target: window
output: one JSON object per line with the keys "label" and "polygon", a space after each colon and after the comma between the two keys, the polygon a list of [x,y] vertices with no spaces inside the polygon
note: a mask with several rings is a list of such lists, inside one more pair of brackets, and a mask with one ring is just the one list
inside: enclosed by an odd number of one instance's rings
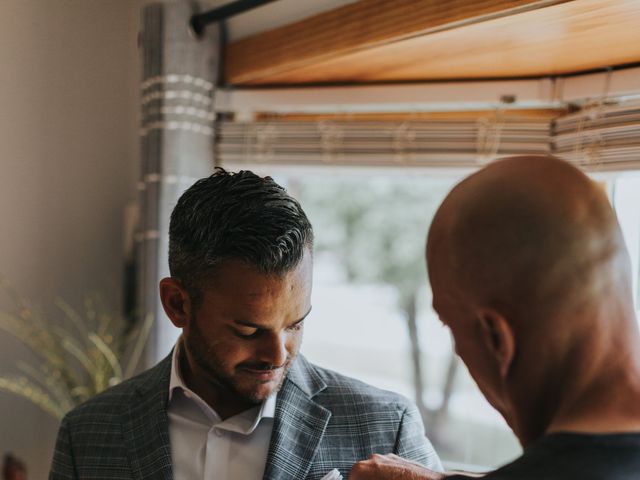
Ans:
{"label": "window", "polygon": [[[409,169],[359,170],[339,169],[286,168],[259,172],[272,175],[300,201],[314,226],[316,244],[314,276],[313,309],[306,324],[302,352],[313,362],[385,389],[396,391],[422,404],[427,432],[447,467],[482,471],[504,464],[520,454],[519,443],[501,417],[485,400],[460,360],[454,356],[450,335],[431,308],[431,294],[426,277],[424,250],[427,231],[433,215],[446,195],[463,176],[427,173]],[[619,174],[603,178],[623,231],[631,258],[635,309],[640,311],[640,174]]]}
{"label": "window", "polygon": [[[306,325],[303,352],[311,361],[383,388],[399,392],[422,405],[427,432],[447,467],[483,470],[499,466],[518,456],[521,450],[518,442],[502,418],[485,400],[460,360],[454,356],[449,331],[441,325],[432,309],[424,261],[424,248],[427,230],[434,212],[460,176],[446,177],[386,170],[383,174],[341,173],[306,173],[302,170],[280,179],[302,203],[314,226],[316,237],[316,248],[313,311]],[[640,176],[619,175],[607,183],[630,253],[634,278],[634,292],[637,309],[639,304],[640,242]],[[416,382],[416,353],[420,356],[420,381]],[[412,314],[415,330],[411,330]]]}
{"label": "window", "polygon": [[519,444],[499,414],[486,402],[460,360],[454,355],[449,332],[439,321],[431,306],[431,294],[427,284],[424,250],[428,228],[436,209],[460,177],[446,177],[386,170],[383,174],[341,173],[338,177],[333,169],[332,174],[296,172],[279,179],[300,200],[314,227],[316,238],[313,311],[306,325],[302,351],[311,361],[385,389],[396,391],[414,400],[421,408],[428,435],[447,466],[481,470],[502,464],[520,454]]}
{"label": "window", "polygon": [[621,227],[627,246],[631,262],[632,284],[635,307],[636,311],[640,313],[640,176],[637,172],[633,173],[621,174],[614,179],[608,182],[610,197]]}

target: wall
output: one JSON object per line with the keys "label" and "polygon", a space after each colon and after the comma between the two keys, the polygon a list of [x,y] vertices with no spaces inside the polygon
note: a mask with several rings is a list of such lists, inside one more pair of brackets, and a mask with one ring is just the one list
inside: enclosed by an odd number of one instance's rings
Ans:
{"label": "wall", "polygon": [[[88,289],[107,289],[116,302],[120,296],[122,273],[123,211],[126,203],[135,197],[135,182],[137,175],[137,109],[138,55],[136,43],[138,24],[138,3],[127,0],[1,0],[0,8],[0,273],[23,294],[33,299],[47,313],[52,314],[51,299],[58,296],[77,303]],[[28,462],[30,480],[46,478],[58,424],[36,408],[0,391],[0,454],[11,451]],[[29,354],[10,337],[0,331],[0,374],[11,371],[16,360],[29,358]]]}

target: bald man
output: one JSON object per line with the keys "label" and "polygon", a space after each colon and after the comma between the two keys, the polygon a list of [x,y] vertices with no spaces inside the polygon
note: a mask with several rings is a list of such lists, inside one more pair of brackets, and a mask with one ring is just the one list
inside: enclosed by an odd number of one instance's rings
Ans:
{"label": "bald man", "polygon": [[[640,480],[640,338],[632,300],[630,264],[621,231],[605,193],[585,175],[564,161],[550,157],[512,157],[493,163],[457,185],[441,205],[432,223],[427,244],[427,265],[433,293],[433,305],[443,323],[451,329],[458,353],[486,398],[504,417],[525,449],[522,457],[487,475],[485,479]],[[438,474],[393,456],[375,456],[354,466],[349,480],[386,479],[460,479],[466,476]]]}

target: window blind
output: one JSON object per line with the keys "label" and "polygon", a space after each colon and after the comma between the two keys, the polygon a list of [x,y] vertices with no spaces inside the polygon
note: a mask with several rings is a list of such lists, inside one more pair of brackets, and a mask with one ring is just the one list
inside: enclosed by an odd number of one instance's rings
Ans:
{"label": "window blind", "polygon": [[555,154],[579,165],[586,170],[602,170],[606,171],[627,170],[640,170],[640,100],[610,104],[604,104],[587,107],[577,112],[557,118],[552,125],[553,150]]}
{"label": "window blind", "polygon": [[574,113],[520,117],[507,114],[466,119],[459,115],[454,118],[416,119],[411,117],[389,120],[334,118],[306,119],[270,118],[244,122],[229,120],[218,121],[216,125],[216,153],[220,165],[264,164],[283,165],[382,166],[410,166],[430,168],[476,168],[498,157],[526,154],[555,154],[591,171],[598,170],[607,171],[640,170],[640,100],[586,106]]}
{"label": "window blind", "polygon": [[522,120],[505,118],[493,120],[405,120],[383,121],[316,120],[312,121],[267,120],[248,122],[220,121],[217,125],[217,154],[221,164],[260,163],[294,165],[397,166],[401,165],[435,167],[474,167],[497,156],[548,153],[550,149],[550,127],[548,119],[528,119]]}

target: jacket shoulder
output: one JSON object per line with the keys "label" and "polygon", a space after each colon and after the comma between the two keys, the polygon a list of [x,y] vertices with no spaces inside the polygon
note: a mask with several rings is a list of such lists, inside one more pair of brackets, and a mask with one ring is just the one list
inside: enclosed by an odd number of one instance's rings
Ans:
{"label": "jacket shoulder", "polygon": [[65,417],[63,421],[82,422],[84,418],[93,421],[97,415],[106,420],[110,415],[118,415],[135,400],[135,397],[153,387],[158,394],[162,388],[168,393],[170,366],[167,371],[166,359],[155,366],[119,384],[105,390],[71,410]]}

